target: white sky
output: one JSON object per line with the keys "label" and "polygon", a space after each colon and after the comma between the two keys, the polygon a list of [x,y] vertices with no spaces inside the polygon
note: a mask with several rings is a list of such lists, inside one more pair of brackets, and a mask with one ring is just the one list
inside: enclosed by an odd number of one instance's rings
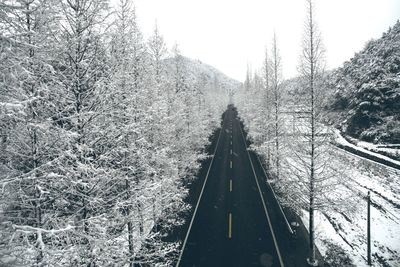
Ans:
{"label": "white sky", "polygon": [[[305,12],[305,1],[301,0],[134,0],[140,25],[145,36],[149,36],[152,32],[156,20],[168,46],[172,47],[175,42],[179,44],[182,54],[191,58],[198,59],[215,67],[231,77],[241,81],[245,78],[247,64],[251,65],[254,71],[261,66],[264,55],[265,45],[269,45],[275,28],[282,57],[283,73],[284,78],[296,77],[299,58],[301,37]],[[327,52],[326,56],[328,68],[336,67],[352,57],[354,53],[362,49],[367,41],[373,38],[377,38],[400,18],[400,0],[315,0],[316,14],[316,20],[319,25]]]}

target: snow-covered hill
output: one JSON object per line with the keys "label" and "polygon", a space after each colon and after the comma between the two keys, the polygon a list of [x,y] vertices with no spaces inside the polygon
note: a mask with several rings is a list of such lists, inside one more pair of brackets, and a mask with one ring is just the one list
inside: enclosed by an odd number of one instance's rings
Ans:
{"label": "snow-covered hill", "polygon": [[[199,88],[205,88],[221,90],[226,91],[234,91],[238,89],[242,86],[241,82],[240,82],[229,77],[223,73],[219,70],[209,65],[198,60],[188,58],[181,56],[182,64],[184,68],[183,70],[186,74],[186,81],[191,85],[198,85]],[[175,66],[175,58],[169,58],[165,60],[167,71],[170,75],[173,75]]]}
{"label": "snow-covered hill", "polygon": [[363,50],[358,53],[340,68],[334,71],[329,77],[329,86],[334,92],[330,106],[333,112],[333,117],[337,124],[341,129],[343,133],[363,141],[378,143],[400,143],[400,22],[398,21],[395,25],[382,35],[379,39],[369,41]]}

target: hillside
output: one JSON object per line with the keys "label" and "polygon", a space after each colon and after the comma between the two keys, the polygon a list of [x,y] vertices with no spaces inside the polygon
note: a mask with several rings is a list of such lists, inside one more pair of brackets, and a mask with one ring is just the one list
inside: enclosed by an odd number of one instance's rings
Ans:
{"label": "hillside", "polygon": [[375,143],[387,143],[396,144],[400,143],[400,22],[398,21],[395,25],[382,35],[379,39],[369,41],[363,50],[355,54],[353,58],[348,61],[340,68],[332,72],[329,76],[328,86],[334,91],[331,102],[328,107],[335,122],[337,127],[346,135],[364,141]]}
{"label": "hillside", "polygon": [[[220,89],[222,91],[234,90],[238,89],[242,84],[238,81],[234,80],[215,68],[198,60],[191,59],[183,56],[181,58],[182,60],[183,70],[185,73],[186,80],[189,84],[193,85],[197,85],[198,88]],[[169,58],[165,60],[165,62],[169,75],[173,75],[174,71],[175,58]]]}

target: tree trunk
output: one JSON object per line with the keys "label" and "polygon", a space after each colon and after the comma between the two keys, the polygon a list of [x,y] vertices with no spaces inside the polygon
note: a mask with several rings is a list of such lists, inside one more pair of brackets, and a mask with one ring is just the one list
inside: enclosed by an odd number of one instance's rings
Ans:
{"label": "tree trunk", "polygon": [[278,90],[279,90],[278,86],[279,80],[278,82],[279,76],[278,77],[279,67],[279,58],[277,48],[277,46],[276,37],[274,33],[273,45],[274,69],[274,80],[273,84],[274,88],[274,92],[275,118],[275,138],[276,160],[276,178],[279,179],[280,173],[280,162],[279,143],[279,94]]}
{"label": "tree trunk", "polygon": [[[34,185],[34,199],[33,203],[34,207],[35,227],[42,228],[42,212],[40,200],[40,192],[38,189],[38,176],[37,169],[39,165],[38,158],[38,139],[36,127],[32,129],[32,133],[33,131],[31,142],[32,164],[32,168],[35,174]],[[32,24],[30,6],[32,2],[26,2],[25,7],[27,11],[25,24],[26,22],[27,31],[29,32],[28,37],[28,44],[32,46],[29,49],[29,59],[28,63],[30,66],[31,71],[32,69],[32,60],[34,60],[35,51],[33,47],[32,36],[31,38]],[[37,266],[40,266],[43,260],[43,253],[42,248],[39,243],[37,247],[38,252],[36,258],[36,262]],[[35,108],[36,106],[33,101],[30,105],[32,120],[34,124],[37,119]],[[35,89],[34,84],[30,84],[30,92],[33,97],[35,96]],[[37,234],[34,235],[36,240],[39,238]]]}
{"label": "tree trunk", "polygon": [[309,82],[311,98],[311,131],[311,146],[310,179],[310,215],[309,223],[310,239],[310,245],[311,253],[310,262],[315,264],[315,247],[314,240],[315,242],[314,223],[314,213],[315,191],[314,185],[315,179],[315,126],[314,95],[314,67],[315,69],[314,62],[315,61],[314,54],[314,37],[313,26],[312,7],[312,3],[310,0],[309,5],[309,11],[310,13],[309,24],[311,28],[310,33],[310,78]]}

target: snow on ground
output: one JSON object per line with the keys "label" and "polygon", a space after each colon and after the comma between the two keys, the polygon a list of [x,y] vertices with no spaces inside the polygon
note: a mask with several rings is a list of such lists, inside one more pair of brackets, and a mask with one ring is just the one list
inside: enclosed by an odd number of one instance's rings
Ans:
{"label": "snow on ground", "polygon": [[[323,256],[327,256],[333,244],[343,249],[356,266],[366,266],[367,248],[367,201],[366,197],[369,190],[372,198],[371,213],[372,257],[374,266],[400,266],[400,170],[370,161],[330,145],[335,157],[330,158],[330,164],[340,167],[347,178],[345,183],[338,187],[332,194],[340,194],[344,199],[348,198],[347,207],[334,204],[323,211],[317,211],[315,215],[315,221],[317,236],[316,244]],[[301,217],[305,226],[308,227],[308,212],[304,210]]]}
{"label": "snow on ground", "polygon": [[354,139],[356,140],[356,145],[365,149],[367,149],[371,151],[382,152],[386,153],[390,155],[396,156],[400,156],[400,144],[391,144],[389,145],[375,144],[363,141],[358,140]]}
{"label": "snow on ground", "polygon": [[[329,142],[335,140],[353,148],[400,165],[400,162],[357,146],[348,142],[330,127],[318,123],[318,138],[326,140],[317,152],[322,158],[319,165],[326,163],[329,177],[324,186],[328,186],[327,198],[332,201],[315,213],[316,235],[316,244],[323,256],[337,259],[344,251],[343,259],[348,258],[352,263],[342,263],[335,266],[367,266],[367,194],[370,190],[372,199],[371,212],[372,260],[374,266],[385,266],[400,267],[400,170],[361,157],[339,148]],[[281,118],[281,128],[280,149],[282,173],[290,184],[296,183],[297,186],[291,186],[294,191],[302,187],[302,182],[307,184],[308,175],[302,164],[309,162],[307,157],[302,157],[308,149],[307,138],[310,134],[309,121],[304,117],[287,111]],[[254,149],[266,158],[268,142],[264,143],[253,144]],[[254,117],[253,124],[247,123],[251,137],[256,141],[259,134]],[[308,212],[304,209],[301,216],[305,226],[308,227]],[[269,171],[274,172],[274,163]],[[269,144],[273,152],[273,145]],[[301,202],[301,195],[297,201]],[[289,190],[286,186],[284,190]]]}
{"label": "snow on ground", "polygon": [[[334,166],[338,169],[343,171],[342,175],[346,177],[345,183],[336,178],[340,185],[332,194],[339,194],[350,200],[344,206],[334,205],[323,211],[317,211],[315,215],[316,219],[317,246],[322,254],[326,257],[331,251],[334,246],[342,248],[356,266],[367,266],[367,194],[370,190],[372,199],[371,212],[372,260],[374,266],[400,266],[400,170],[366,159],[348,152],[329,143],[324,151],[329,151],[329,165]],[[335,139],[348,145],[393,162],[400,163],[394,160],[351,144],[335,132]],[[286,118],[286,133],[295,134],[291,129],[301,132],[303,124],[298,120],[294,128],[290,120]],[[308,228],[308,213],[303,210],[302,218],[304,225]],[[296,161],[288,150],[286,162]],[[288,137],[285,141],[289,143],[292,137]]]}
{"label": "snow on ground", "polygon": [[[367,246],[366,245],[367,203],[365,197],[368,191],[371,191],[371,196],[373,204],[371,207],[371,223],[372,247],[373,261],[376,266],[400,266],[400,171],[392,168],[377,164],[341,150],[340,151],[346,160],[346,164],[351,167],[349,175],[350,178],[348,190],[359,197],[359,209],[354,213],[347,216],[341,213],[331,212],[324,216],[329,219],[330,224],[337,224],[335,236],[325,236],[325,238],[336,240],[338,235],[348,245],[344,247],[357,266],[364,266],[365,262]],[[332,232],[325,232],[328,234]]]}
{"label": "snow on ground", "polygon": [[[395,169],[363,158],[350,153],[331,145],[336,156],[331,158],[331,164],[345,170],[347,181],[344,188],[340,188],[340,194],[354,198],[349,202],[349,206],[356,204],[354,210],[348,211],[342,207],[333,207],[327,211],[317,212],[316,217],[317,245],[323,255],[327,255],[332,243],[343,249],[356,266],[366,266],[367,250],[367,201],[366,196],[369,190],[372,198],[371,213],[372,258],[374,266],[400,266],[400,170]],[[303,222],[308,226],[307,212],[304,211]]]}
{"label": "snow on ground", "polygon": [[391,154],[396,155],[400,154],[400,149],[394,148],[382,148],[378,145],[376,145],[369,143],[361,141],[357,141],[357,145],[355,145],[349,142],[340,134],[339,130],[335,129],[334,128],[335,141],[338,143],[355,149],[364,153],[366,153],[385,160],[393,163],[399,166],[400,166],[400,161],[396,160],[393,159],[378,153],[372,151],[385,152]]}
{"label": "snow on ground", "polygon": [[[360,148],[374,152],[389,155],[392,157],[399,158],[400,156],[400,144],[374,144],[369,142],[361,141],[357,139],[347,136],[346,137],[347,141],[348,140],[353,144]],[[337,134],[341,135],[339,131],[337,131]]]}

